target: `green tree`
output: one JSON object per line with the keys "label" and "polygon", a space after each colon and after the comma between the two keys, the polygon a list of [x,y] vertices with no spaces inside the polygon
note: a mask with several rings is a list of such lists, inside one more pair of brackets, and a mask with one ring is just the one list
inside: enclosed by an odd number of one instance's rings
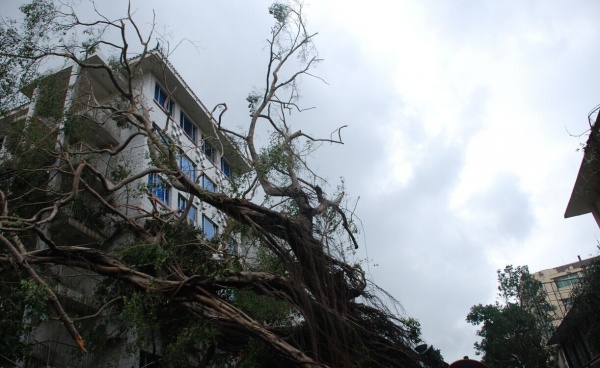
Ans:
{"label": "green tree", "polygon": [[553,349],[545,345],[551,331],[551,307],[544,297],[541,283],[533,278],[529,273],[527,266],[519,266],[515,268],[510,264],[503,271],[498,270],[498,286],[500,301],[489,305],[480,304],[472,306],[466,320],[473,325],[481,326],[477,333],[482,338],[481,342],[475,343],[475,348],[478,354],[483,354],[482,361],[492,368],[541,368],[557,366]]}
{"label": "green tree", "polygon": [[[340,127],[336,139],[318,139],[294,128],[292,111],[300,111],[298,86],[302,78],[312,78],[311,68],[320,60],[298,4],[275,4],[268,9],[275,19],[269,36],[264,88],[248,95],[250,115],[246,126],[238,130],[228,128],[223,116],[228,106],[219,103],[203,120],[210,123],[204,148],[214,145],[221,151],[234,150],[247,153],[234,168],[232,190],[209,191],[180,166],[177,158],[183,147],[170,133],[171,118],[167,116],[159,129],[150,114],[157,109],[168,110],[179,91],[170,88],[166,72],[168,44],[154,50],[153,29],[145,36],[133,19],[131,6],[124,17],[112,20],[99,14],[97,21],[82,21],[65,1],[35,0],[22,7],[23,22],[7,20],[0,26],[0,129],[9,153],[0,161],[0,270],[3,277],[1,310],[9,309],[11,316],[26,315],[28,311],[39,311],[40,294],[52,311],[51,320],[59,320],[82,352],[97,353],[99,357],[122,336],[137,336],[131,348],[148,349],[146,359],[157,363],[159,351],[169,363],[178,366],[203,366],[222,363],[231,366],[264,366],[417,367],[420,358],[412,349],[412,329],[378,298],[379,289],[368,281],[360,265],[349,261],[349,253],[358,246],[352,212],[343,207],[347,200],[342,187],[333,195],[327,195],[328,184],[306,166],[305,157],[318,142],[341,143]],[[196,198],[227,216],[227,226],[215,239],[206,239],[199,230],[186,224],[186,216]],[[159,106],[140,95],[140,78],[151,71],[165,88]],[[161,206],[152,194],[159,188],[176,190],[188,199],[184,209]],[[63,289],[95,279],[94,303],[62,293]],[[113,123],[122,130],[118,142],[100,147],[97,132]],[[2,336],[10,334],[25,344],[24,335],[43,319],[41,315],[23,320],[32,328],[11,331],[12,325],[0,324]],[[87,227],[85,240],[59,230],[59,225],[72,220]],[[240,242],[258,256],[251,262],[227,249]],[[35,285],[36,297],[12,304],[22,285]],[[44,64],[70,65],[67,73],[43,74]],[[255,136],[266,127],[272,139],[265,144]],[[100,48],[111,57],[109,64],[92,55]],[[134,165],[127,159],[139,152],[147,164]],[[20,359],[23,351],[20,347],[4,360]],[[140,205],[140,198],[155,205],[151,211]],[[101,84],[90,87],[91,80],[101,80]]]}
{"label": "green tree", "polygon": [[592,351],[600,352],[600,310],[598,307],[600,304],[600,261],[594,261],[585,269],[582,281],[576,285],[571,294],[572,308],[585,322],[585,327],[581,329]]}

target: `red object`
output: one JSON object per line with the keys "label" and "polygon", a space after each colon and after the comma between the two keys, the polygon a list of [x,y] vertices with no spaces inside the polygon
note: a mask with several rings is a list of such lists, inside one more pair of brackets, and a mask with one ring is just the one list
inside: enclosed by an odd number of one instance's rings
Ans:
{"label": "red object", "polygon": [[486,365],[478,361],[469,359],[467,358],[468,359],[464,359],[456,361],[451,364],[450,364],[449,368],[488,368]]}

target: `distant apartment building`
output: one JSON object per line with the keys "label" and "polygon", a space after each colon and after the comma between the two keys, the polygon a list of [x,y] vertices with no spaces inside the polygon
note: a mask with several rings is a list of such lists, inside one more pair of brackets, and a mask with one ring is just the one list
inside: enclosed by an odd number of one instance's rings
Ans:
{"label": "distant apartment building", "polygon": [[597,367],[597,365],[586,365],[591,362],[595,355],[590,349],[583,336],[585,326],[581,325],[572,310],[573,304],[571,293],[576,285],[585,282],[585,275],[586,267],[598,259],[594,257],[563,265],[531,273],[535,279],[541,282],[547,300],[553,308],[552,315],[554,330],[548,338],[548,344],[557,346],[560,368],[569,368]]}
{"label": "distant apartment building", "polygon": [[534,278],[542,283],[543,289],[547,300],[553,308],[552,314],[554,327],[558,326],[566,316],[572,305],[570,296],[574,286],[581,282],[586,265],[590,264],[596,258],[591,258],[535,272],[531,273]]}

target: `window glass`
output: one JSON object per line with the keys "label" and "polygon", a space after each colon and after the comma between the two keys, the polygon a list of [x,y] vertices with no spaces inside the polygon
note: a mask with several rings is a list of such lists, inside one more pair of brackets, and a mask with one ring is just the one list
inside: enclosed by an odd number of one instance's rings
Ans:
{"label": "window glass", "polygon": [[205,141],[204,142],[204,153],[210,160],[214,162],[215,160],[215,158],[216,152],[214,148],[209,142]]}
{"label": "window glass", "polygon": [[170,189],[168,185],[155,173],[150,173],[148,179],[148,189],[151,191],[152,195],[164,203],[170,206]]}
{"label": "window glass", "polygon": [[[197,222],[197,218],[196,213],[197,215],[197,209],[194,205],[190,206],[190,209],[187,216],[195,223]],[[183,211],[186,209],[188,200],[184,197],[180,195],[178,197],[178,205],[179,209]]]}
{"label": "window glass", "polygon": [[154,100],[162,107],[169,112],[170,115],[174,114],[173,113],[174,104],[172,100],[173,99],[168,99],[167,93],[156,83],[155,85]]}
{"label": "window glass", "polygon": [[196,128],[192,121],[182,112],[180,114],[180,126],[189,137],[195,142],[196,138]]}
{"label": "window glass", "polygon": [[216,186],[214,182],[204,174],[202,176],[202,187],[207,190],[210,191],[215,192],[216,190]]}
{"label": "window glass", "polygon": [[221,169],[224,174],[229,178],[231,178],[231,169],[229,163],[223,158],[221,158]]}
{"label": "window glass", "polygon": [[139,363],[139,367],[150,368],[159,367],[159,362],[163,359],[159,355],[155,355],[149,352],[141,351],[140,352]]}
{"label": "window glass", "polygon": [[188,158],[188,157],[184,155],[180,155],[179,158],[179,167],[183,172],[184,174],[194,181],[195,181],[196,177],[196,167],[192,160]]}
{"label": "window glass", "polygon": [[202,217],[202,229],[204,234],[208,239],[212,239],[216,236],[217,232],[217,227],[209,218],[204,215]]}
{"label": "window glass", "polygon": [[564,288],[576,285],[578,283],[579,277],[577,273],[572,273],[574,274],[571,274],[560,277],[554,279],[556,285],[560,290],[560,288]]}
{"label": "window glass", "polygon": [[172,145],[171,139],[168,135],[167,133],[163,134],[160,128],[154,122],[152,125],[152,130],[158,134],[160,140],[167,146]]}

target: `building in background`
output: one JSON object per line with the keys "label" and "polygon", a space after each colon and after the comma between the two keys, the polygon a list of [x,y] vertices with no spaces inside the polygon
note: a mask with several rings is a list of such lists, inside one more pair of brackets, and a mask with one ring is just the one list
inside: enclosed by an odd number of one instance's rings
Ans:
{"label": "building in background", "polygon": [[571,296],[574,287],[585,282],[586,267],[598,259],[595,257],[582,260],[579,256],[579,261],[571,263],[531,273],[535,279],[541,282],[547,300],[553,308],[551,312],[554,330],[547,337],[547,345],[556,345],[558,351],[559,364],[560,368],[575,368],[588,367],[587,363],[591,361],[594,356],[584,338],[584,332],[585,326],[581,324],[582,320],[576,317],[576,311],[572,311],[573,303]]}
{"label": "building in background", "polygon": [[553,308],[552,314],[554,327],[558,327],[567,314],[571,307],[571,301],[570,296],[574,286],[581,282],[584,276],[585,267],[597,258],[589,258],[575,262],[531,273],[534,278],[542,283],[543,289],[547,300]]}

